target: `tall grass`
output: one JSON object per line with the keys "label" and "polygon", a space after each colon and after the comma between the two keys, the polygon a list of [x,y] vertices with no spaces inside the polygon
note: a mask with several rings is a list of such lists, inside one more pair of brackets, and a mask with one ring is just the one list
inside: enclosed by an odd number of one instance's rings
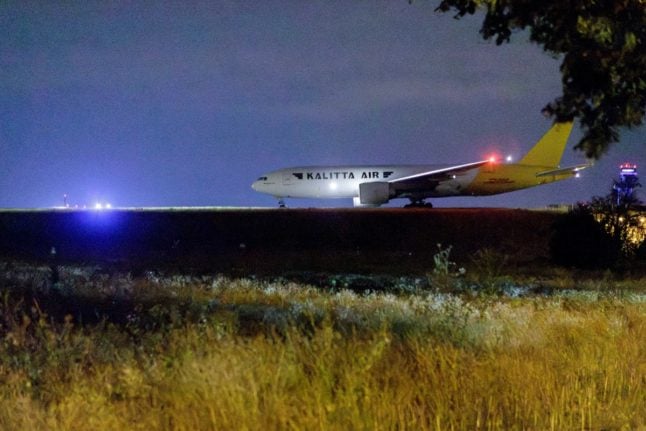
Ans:
{"label": "tall grass", "polygon": [[[349,429],[556,429],[644,429],[646,424],[646,303],[642,290],[607,293],[570,291],[548,297],[511,298],[462,296],[427,292],[410,295],[375,293],[361,295],[348,291],[328,291],[292,284],[274,284],[219,278],[187,281],[129,280],[125,289],[97,292],[80,283],[74,294],[41,293],[29,285],[4,281],[0,322],[0,429],[96,430]],[[110,304],[126,316],[122,319],[111,313]],[[119,282],[104,280],[103,288],[112,287]]]}

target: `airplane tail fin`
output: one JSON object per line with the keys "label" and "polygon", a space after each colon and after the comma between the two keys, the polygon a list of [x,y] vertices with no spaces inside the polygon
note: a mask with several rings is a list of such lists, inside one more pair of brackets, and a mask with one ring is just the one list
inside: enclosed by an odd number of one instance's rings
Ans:
{"label": "airplane tail fin", "polygon": [[567,122],[563,123],[555,123],[552,127],[518,163],[525,165],[543,166],[558,167],[568,139],[573,126],[573,122]]}

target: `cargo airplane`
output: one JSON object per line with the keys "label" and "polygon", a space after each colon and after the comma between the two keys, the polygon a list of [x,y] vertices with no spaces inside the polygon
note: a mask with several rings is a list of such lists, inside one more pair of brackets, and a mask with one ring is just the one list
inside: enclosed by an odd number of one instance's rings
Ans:
{"label": "cargo airplane", "polygon": [[500,163],[493,158],[474,162],[451,165],[387,165],[365,166],[309,166],[281,169],[263,175],[251,185],[255,191],[271,195],[278,199],[281,207],[285,206],[284,198],[352,198],[355,207],[377,207],[393,199],[406,198],[410,200],[409,206],[431,206],[424,201],[429,198],[456,196],[479,196],[499,194],[549,183],[577,176],[578,172],[590,165],[584,164],[561,168],[559,164],[572,128],[572,122],[555,124],[518,163]]}

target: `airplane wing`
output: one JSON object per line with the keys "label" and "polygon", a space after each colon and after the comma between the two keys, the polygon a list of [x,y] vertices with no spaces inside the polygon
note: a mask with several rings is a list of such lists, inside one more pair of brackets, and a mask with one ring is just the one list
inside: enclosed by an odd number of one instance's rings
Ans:
{"label": "airplane wing", "polygon": [[482,161],[475,162],[459,165],[451,166],[439,169],[423,172],[408,176],[391,180],[389,183],[405,183],[414,180],[438,180],[436,181],[445,180],[449,176],[461,173],[481,166],[494,161],[490,160],[484,160]]}
{"label": "airplane wing", "polygon": [[551,170],[546,171],[536,174],[537,177],[557,175],[574,174],[584,169],[593,166],[590,164],[581,164],[568,167]]}

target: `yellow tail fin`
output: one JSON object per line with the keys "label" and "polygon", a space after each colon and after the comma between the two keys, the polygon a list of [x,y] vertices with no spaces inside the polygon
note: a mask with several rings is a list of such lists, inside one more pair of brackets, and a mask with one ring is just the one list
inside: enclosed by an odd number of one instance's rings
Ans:
{"label": "yellow tail fin", "polygon": [[555,123],[553,127],[541,138],[519,163],[523,165],[558,167],[568,139],[573,126],[573,122],[567,122],[563,123]]}

